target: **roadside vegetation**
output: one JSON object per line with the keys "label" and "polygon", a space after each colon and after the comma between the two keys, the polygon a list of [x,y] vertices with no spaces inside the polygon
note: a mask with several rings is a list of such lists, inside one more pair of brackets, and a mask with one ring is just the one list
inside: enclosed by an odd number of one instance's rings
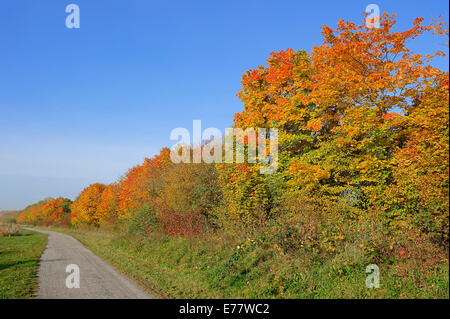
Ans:
{"label": "roadside vegetation", "polygon": [[[412,51],[409,43],[425,34],[436,37],[436,41],[448,42],[448,31],[441,22],[424,23],[422,18],[415,19],[408,30],[396,31],[395,17],[384,13],[378,29],[339,20],[336,29],[322,27],[322,44],[309,51],[288,49],[270,53],[267,64],[245,72],[239,97],[244,109],[234,117],[234,128],[277,128],[279,156],[278,170],[272,174],[260,174],[261,163],[173,163],[168,148],[132,168],[116,182],[109,185],[98,183],[87,186],[73,202],[65,198],[47,199],[26,208],[17,218],[20,223],[57,227],[71,233],[87,246],[144,286],[171,297],[311,298],[449,298],[449,73],[433,66],[432,60],[445,56],[445,52],[432,52],[422,55]],[[376,265],[380,271],[380,288],[368,289],[365,282],[367,265]],[[248,154],[248,147],[254,137],[251,133],[241,140],[234,137],[233,148],[242,147]],[[211,152],[207,145],[186,151],[191,161],[196,152]],[[270,135],[265,140],[270,145]]]}
{"label": "roadside vegetation", "polygon": [[[50,230],[63,232],[77,238],[81,243],[115,267],[151,294],[165,298],[422,298],[449,298],[449,278],[448,265],[443,257],[435,254],[436,250],[429,251],[417,241],[410,240],[410,245],[420,245],[416,250],[400,255],[397,248],[390,254],[374,251],[374,242],[369,239],[370,235],[361,230],[356,231],[358,237],[354,243],[348,243],[332,257],[312,251],[303,250],[295,254],[285,253],[276,239],[261,238],[257,241],[244,240],[238,244],[233,240],[228,241],[224,238],[212,235],[201,238],[184,238],[170,237],[156,232],[143,236],[129,233],[126,229],[115,229],[69,228],[51,227]],[[380,289],[366,289],[366,266],[375,261],[380,269]],[[381,234],[377,234],[377,242],[381,244],[384,240]],[[364,248],[364,244],[370,247]]]}
{"label": "roadside vegetation", "polygon": [[46,246],[47,236],[43,234],[22,229],[18,231],[10,232],[5,230],[9,225],[0,229],[0,299],[33,298],[37,288],[37,273],[40,257]]}

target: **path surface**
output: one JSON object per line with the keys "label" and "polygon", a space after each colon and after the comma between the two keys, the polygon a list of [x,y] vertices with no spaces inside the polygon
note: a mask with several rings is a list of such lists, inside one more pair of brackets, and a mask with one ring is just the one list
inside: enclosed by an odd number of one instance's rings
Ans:
{"label": "path surface", "polygon": [[[154,298],[143,291],[134,283],[122,275],[103,260],[87,249],[82,244],[72,237],[68,235],[56,232],[27,228],[27,229],[44,233],[49,235],[47,247],[42,255],[38,272],[39,288],[37,294],[37,298],[46,299],[50,298],[73,299],[109,299],[113,298],[128,299],[132,298],[139,299]],[[66,273],[66,267],[71,264],[79,265],[80,279],[80,288],[66,288],[66,279],[73,271]]]}

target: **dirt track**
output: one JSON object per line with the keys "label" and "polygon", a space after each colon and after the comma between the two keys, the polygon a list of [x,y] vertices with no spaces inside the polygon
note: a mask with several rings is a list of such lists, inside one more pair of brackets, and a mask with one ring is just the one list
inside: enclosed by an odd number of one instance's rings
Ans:
{"label": "dirt track", "polygon": [[[51,298],[74,299],[111,299],[109,298],[127,299],[134,298],[139,299],[156,298],[147,294],[131,281],[125,277],[100,258],[87,249],[73,237],[60,233],[27,228],[28,229],[44,233],[49,235],[47,247],[41,257],[40,265],[38,273],[39,283],[39,288],[37,294],[37,298],[47,299]],[[66,273],[66,267],[71,264],[76,264],[79,268],[79,288],[68,288],[66,285],[66,280],[68,276],[73,275],[73,269]],[[75,281],[70,280],[69,285]]]}

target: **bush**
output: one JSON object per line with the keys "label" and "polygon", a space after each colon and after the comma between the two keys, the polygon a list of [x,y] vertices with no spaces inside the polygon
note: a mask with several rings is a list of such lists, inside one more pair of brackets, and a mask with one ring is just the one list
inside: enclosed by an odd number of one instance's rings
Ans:
{"label": "bush", "polygon": [[127,230],[129,234],[133,234],[141,236],[145,236],[152,232],[156,231],[161,229],[160,223],[157,217],[155,208],[151,205],[146,205],[136,210],[132,213],[130,218],[127,222],[128,226]]}
{"label": "bush", "polygon": [[164,234],[170,236],[188,238],[194,237],[204,233],[206,226],[206,218],[197,211],[189,211],[178,213],[172,210],[168,209],[163,209],[159,211],[160,215],[160,219],[163,227]]}

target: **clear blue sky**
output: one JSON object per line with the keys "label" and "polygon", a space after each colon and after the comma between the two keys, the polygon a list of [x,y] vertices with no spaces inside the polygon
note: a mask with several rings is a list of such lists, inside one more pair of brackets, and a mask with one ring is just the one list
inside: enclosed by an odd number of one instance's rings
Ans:
{"label": "clear blue sky", "polygon": [[[176,127],[192,128],[192,119],[201,119],[205,127],[213,126],[223,130],[231,125],[233,116],[242,106],[236,95],[240,88],[241,75],[248,69],[264,63],[270,51],[289,48],[309,50],[321,42],[320,28],[324,23],[333,27],[339,18],[359,22],[367,4],[377,3],[382,12],[398,13],[398,29],[407,28],[415,17],[422,16],[428,21],[442,14],[448,22],[448,1],[303,1],[265,0],[245,1],[162,1],[44,0],[1,1],[0,25],[0,209],[19,209],[44,197],[66,196],[72,198],[91,182],[112,182],[144,158],[156,154],[161,147],[174,145],[169,139],[170,131]],[[79,4],[81,14],[81,29],[65,28],[65,6],[71,3]],[[415,48],[446,49],[443,44],[428,36],[414,44]],[[448,71],[448,60],[441,60],[437,65]]]}

